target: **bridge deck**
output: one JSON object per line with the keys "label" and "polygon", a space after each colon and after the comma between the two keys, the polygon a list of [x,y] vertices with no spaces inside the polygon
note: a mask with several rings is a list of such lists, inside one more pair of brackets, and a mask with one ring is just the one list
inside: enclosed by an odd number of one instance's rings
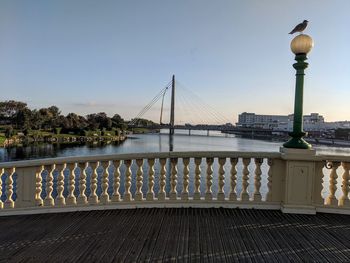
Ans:
{"label": "bridge deck", "polygon": [[307,262],[311,261],[348,262],[350,258],[350,216],[343,215],[317,214],[316,216],[283,214],[279,211],[224,209],[179,209],[166,208],[158,209],[114,210],[21,216],[0,217],[0,261],[56,262],[61,261],[100,262],[166,262],[170,261],[185,262],[231,262],[235,261],[254,262]]}

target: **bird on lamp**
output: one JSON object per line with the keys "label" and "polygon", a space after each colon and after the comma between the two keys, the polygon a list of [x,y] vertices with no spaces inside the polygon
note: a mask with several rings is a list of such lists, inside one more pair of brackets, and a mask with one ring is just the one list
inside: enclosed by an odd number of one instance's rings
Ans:
{"label": "bird on lamp", "polygon": [[309,21],[305,20],[304,21],[296,26],[295,27],[289,34],[293,34],[297,32],[301,32],[300,33],[304,31],[307,26],[307,25]]}

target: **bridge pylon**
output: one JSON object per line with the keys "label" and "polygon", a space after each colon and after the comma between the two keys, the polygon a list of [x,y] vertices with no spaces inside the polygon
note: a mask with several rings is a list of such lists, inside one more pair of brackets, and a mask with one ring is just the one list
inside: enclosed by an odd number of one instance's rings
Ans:
{"label": "bridge pylon", "polygon": [[172,135],[174,134],[174,130],[175,114],[175,75],[173,75],[172,78],[172,84],[171,101],[171,106],[170,119],[170,123],[169,134]]}

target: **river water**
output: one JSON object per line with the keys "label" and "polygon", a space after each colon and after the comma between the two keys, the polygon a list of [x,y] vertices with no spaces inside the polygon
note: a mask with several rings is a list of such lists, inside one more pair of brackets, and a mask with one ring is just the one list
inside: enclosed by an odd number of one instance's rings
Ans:
{"label": "river water", "polygon": [[[0,148],[0,162],[14,161],[19,160],[48,158],[61,157],[95,155],[107,154],[128,153],[157,152],[164,152],[169,151],[169,135],[166,134],[166,130],[162,130],[160,134],[140,134],[130,135],[127,140],[121,143],[113,143],[105,145],[95,144],[39,144],[20,147],[5,148]],[[173,151],[255,151],[278,152],[283,142],[277,142],[240,138],[233,135],[228,135],[215,131],[210,131],[210,136],[207,136],[207,131],[191,131],[191,136],[188,135],[188,131],[176,130],[173,140]],[[318,153],[329,154],[333,154],[350,155],[350,148],[319,146],[314,146]]]}
{"label": "river water", "polygon": [[[165,152],[169,151],[169,135],[164,130],[159,134],[144,134],[130,135],[127,140],[121,143],[103,145],[93,144],[70,145],[58,144],[46,144],[32,145],[23,147],[3,148],[0,149],[0,161],[4,162],[20,160],[75,156],[97,155],[108,154],[154,152]],[[192,135],[188,136],[188,131],[181,131],[176,131],[173,140],[173,151],[221,151],[278,152],[283,142],[275,142],[241,138],[230,135],[221,134],[220,132],[210,131],[210,136],[207,136],[207,131],[191,131]],[[350,155],[350,148],[340,148],[321,146],[315,146],[318,153],[329,154],[333,154]],[[267,175],[269,167],[265,159],[261,167],[262,171],[261,191],[264,199],[267,192]],[[255,165],[253,159],[248,168],[250,172],[248,190],[251,195],[254,190],[254,173]],[[239,161],[236,167],[237,171],[237,193],[239,194],[242,189],[242,160]],[[227,160],[225,166],[226,173],[224,190],[227,196],[230,190],[230,177],[229,172],[231,168],[229,160]],[[218,188],[217,172],[219,167],[217,159],[213,165],[213,185],[212,189],[215,196],[217,192]],[[178,163],[178,182],[177,190],[180,194],[182,190],[183,165],[181,158]],[[190,183],[189,190],[191,196],[194,190],[194,161],[192,158],[189,165],[190,171]],[[155,168],[155,183],[154,190],[157,196],[159,188],[159,176],[160,168],[159,161],[156,159]],[[148,173],[148,167],[145,161],[143,168],[144,171],[142,193],[147,193]],[[134,161],[131,167],[132,173],[132,183],[131,192],[134,194],[136,190],[136,173],[137,167]],[[204,158],[200,167],[202,171],[201,192],[205,192],[206,163]],[[113,179],[114,167],[110,165],[109,172],[110,176],[109,178],[110,182],[108,192],[112,195],[113,189]],[[125,165],[121,165],[120,170],[122,175],[121,180],[120,193],[123,194],[124,190],[124,181]],[[86,193],[88,196],[90,191],[89,186],[92,171],[91,167],[87,169],[87,186]],[[101,176],[104,169],[100,166],[98,170],[99,176],[97,194],[101,193]],[[169,191],[170,187],[170,164],[168,160],[167,167],[167,180],[166,190]],[[53,196],[56,196],[57,181],[58,171],[54,171],[54,189]],[[324,189],[321,195],[325,196],[328,191],[328,183],[329,179],[325,177]],[[45,185],[47,175],[47,171],[42,172],[43,185]],[[67,185],[69,173],[68,168],[65,172],[65,185]],[[76,180],[76,195],[79,194],[78,180]],[[78,167],[75,171],[77,179],[81,171]],[[336,195],[340,196],[340,188],[339,186]],[[5,189],[3,189],[3,195],[1,199],[5,198]],[[45,195],[45,187],[42,193],[43,199]],[[67,195],[67,186],[63,195]],[[3,187],[5,186],[5,180],[3,176]],[[338,179],[340,185],[341,181],[340,176]],[[325,174],[330,172],[325,171]]]}

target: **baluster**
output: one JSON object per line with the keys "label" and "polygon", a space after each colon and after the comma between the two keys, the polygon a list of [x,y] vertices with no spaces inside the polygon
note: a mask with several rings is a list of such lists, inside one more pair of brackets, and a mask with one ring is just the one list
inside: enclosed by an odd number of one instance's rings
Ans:
{"label": "baluster", "polygon": [[124,163],[126,166],[125,177],[125,181],[124,186],[125,184],[125,189],[123,201],[131,201],[131,194],[130,190],[131,184],[131,179],[132,173],[130,168],[132,163],[132,160],[125,160]]}
{"label": "baluster", "polygon": [[115,168],[114,175],[113,190],[112,201],[115,202],[119,202],[120,200],[119,187],[120,189],[120,169],[121,161],[119,160],[114,160],[113,163]]}
{"label": "baluster", "polygon": [[350,187],[350,181],[349,183],[350,178],[349,171],[350,167],[350,163],[348,162],[342,162],[341,164],[344,170],[344,172],[342,176],[342,193],[343,193],[339,200],[339,206],[350,206],[350,203],[348,195],[349,195]]}
{"label": "baluster", "polygon": [[14,200],[12,199],[13,191],[13,176],[15,172],[15,167],[11,168],[5,170],[7,170],[7,175],[8,175],[5,182],[6,188],[5,195],[6,193],[6,199],[4,203],[4,208],[14,208]]}
{"label": "baluster", "polygon": [[202,161],[202,158],[196,158],[194,159],[195,165],[195,176],[194,187],[195,185],[194,194],[194,200],[200,200],[201,198],[200,188],[201,170],[200,165]]}
{"label": "baluster", "polygon": [[137,188],[135,196],[135,200],[140,201],[144,200],[143,199],[142,189],[143,183],[143,167],[142,169],[143,163],[143,159],[138,159],[137,158],[136,163],[138,167],[136,174],[136,188]]}
{"label": "baluster", "polygon": [[64,187],[64,171],[66,168],[66,164],[58,164],[60,165],[56,165],[56,168],[59,172],[59,174],[57,178],[57,196],[55,201],[56,205],[60,205],[62,206],[66,204],[65,199],[64,195],[63,197]]}
{"label": "baluster", "polygon": [[88,199],[89,204],[98,204],[98,197],[96,193],[97,188],[97,184],[98,180],[97,179],[98,175],[97,171],[99,164],[99,162],[93,162],[95,163],[90,163],[91,169],[92,167],[92,172],[90,182],[90,195]]}
{"label": "baluster", "polygon": [[224,166],[226,162],[226,158],[219,158],[218,160],[219,166],[218,175],[219,173],[218,180],[218,189],[217,200],[222,201],[226,200],[225,199],[224,187],[225,183],[225,171]]}
{"label": "baluster", "polygon": [[337,185],[337,177],[338,179],[337,171],[336,171],[340,164],[340,162],[329,162],[327,168],[330,168],[331,170],[329,184],[329,194],[326,200],[326,204],[329,205],[335,206],[339,203],[338,202],[335,196],[335,193],[337,189],[336,183]]}
{"label": "baluster", "polygon": [[229,200],[232,201],[236,201],[237,199],[236,184],[237,186],[237,173],[236,166],[238,162],[238,158],[230,158],[231,167],[230,174],[231,174],[230,181],[230,189]]}
{"label": "baluster", "polygon": [[148,173],[148,189],[146,197],[147,202],[148,201],[153,201],[154,199],[154,193],[153,189],[154,185],[154,177],[155,171],[154,169],[155,159],[148,159],[149,172]]}
{"label": "baluster", "polygon": [[181,200],[188,200],[189,198],[188,185],[189,187],[189,165],[190,159],[188,158],[183,158],[183,162],[184,166],[183,171],[183,187],[181,196]]}
{"label": "baluster", "polygon": [[43,199],[41,198],[42,188],[42,176],[41,176],[43,169],[44,171],[44,166],[41,166],[37,168],[35,178],[36,182],[35,187],[35,205],[38,206],[42,206],[43,204]]}
{"label": "baluster", "polygon": [[165,190],[166,180],[166,167],[165,169],[166,162],[166,158],[160,158],[159,160],[161,167],[160,173],[159,186],[158,200],[160,201],[164,201],[166,196]]}
{"label": "baluster", "polygon": [[54,176],[53,178],[53,173],[56,167],[55,163],[50,166],[45,166],[45,170],[47,170],[48,174],[46,178],[46,196],[44,200],[44,205],[47,206],[54,206],[54,198],[52,197],[53,187],[53,182]]}
{"label": "baluster", "polygon": [[87,201],[87,197],[85,193],[86,187],[86,179],[87,177],[86,170],[89,166],[89,163],[87,162],[85,163],[79,163],[78,165],[80,169],[79,184],[79,195],[77,199],[77,203],[80,204],[84,205],[88,203]]}
{"label": "baluster", "polygon": [[251,159],[249,158],[243,158],[243,170],[242,185],[241,200],[244,201],[249,201],[249,194],[247,189],[248,189],[249,184],[248,180],[249,180],[248,174],[249,175],[248,165],[250,164]]}
{"label": "baluster", "polygon": [[206,158],[207,165],[207,169],[206,174],[207,172],[206,183],[206,187],[205,200],[212,200],[212,191],[211,186],[212,188],[212,183],[213,175],[212,177],[213,171],[212,165],[214,160],[213,158]]}
{"label": "baluster", "polygon": [[267,163],[268,163],[269,168],[268,172],[268,176],[267,181],[268,181],[267,185],[268,191],[266,195],[266,201],[272,201],[272,171],[273,159],[268,159]]}
{"label": "baluster", "polygon": [[177,192],[176,188],[177,184],[177,172],[178,174],[177,167],[177,163],[178,159],[176,158],[171,158],[171,179],[170,186],[171,184],[170,196],[170,200],[176,200],[177,198]]}
{"label": "baluster", "polygon": [[254,159],[256,167],[255,168],[254,186],[254,193],[253,200],[257,202],[260,202],[262,199],[261,192],[260,194],[261,182],[261,176],[262,172],[261,170],[261,166],[263,162],[263,158],[256,158]]}
{"label": "baluster", "polygon": [[1,199],[2,195],[2,177],[4,173],[4,169],[2,168],[0,171],[0,209],[3,209],[3,203]]}
{"label": "baluster", "polygon": [[67,205],[75,205],[76,203],[76,198],[74,193],[75,187],[75,175],[74,171],[76,167],[76,164],[74,163],[70,163],[69,165],[68,163],[68,167],[70,171],[70,172],[68,180],[68,196],[66,201],[67,203]]}
{"label": "baluster", "polygon": [[106,204],[110,201],[109,198],[108,190],[109,182],[109,174],[108,169],[109,165],[109,161],[105,161],[101,162],[103,169],[103,171],[101,181],[101,187],[102,191],[100,197],[100,202],[104,204]]}

